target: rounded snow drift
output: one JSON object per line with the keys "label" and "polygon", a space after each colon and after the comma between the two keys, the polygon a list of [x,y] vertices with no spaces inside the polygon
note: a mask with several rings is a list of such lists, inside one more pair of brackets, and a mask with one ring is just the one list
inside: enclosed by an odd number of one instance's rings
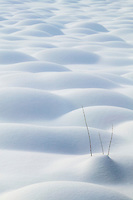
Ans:
{"label": "rounded snow drift", "polygon": [[11,64],[23,62],[30,61],[35,61],[36,59],[24,53],[16,51],[2,50],[0,50],[0,64]]}
{"label": "rounded snow drift", "polygon": [[1,200],[7,200],[11,199],[16,200],[27,200],[31,199],[34,200],[45,200],[43,199],[50,200],[69,200],[78,200],[85,199],[83,200],[93,199],[97,200],[99,199],[106,200],[106,199],[110,200],[114,199],[121,200],[129,200],[131,199],[121,194],[103,187],[90,184],[86,183],[76,182],[46,182],[44,183],[40,183],[32,185],[19,189],[15,191],[9,192],[8,193],[1,196]]}
{"label": "rounded snow drift", "polygon": [[41,60],[46,61],[62,64],[93,64],[98,62],[99,58],[99,56],[93,53],[91,53],[77,49],[65,48],[56,49],[58,48],[54,48],[49,50],[44,50],[36,54],[35,53],[35,57]]}
{"label": "rounded snow drift", "polygon": [[22,122],[31,121],[46,120],[50,119],[55,118],[73,109],[73,107],[71,103],[63,98],[57,95],[55,95],[49,92],[38,90],[21,88],[6,88],[1,90],[0,91],[0,120],[5,121],[24,121]]}

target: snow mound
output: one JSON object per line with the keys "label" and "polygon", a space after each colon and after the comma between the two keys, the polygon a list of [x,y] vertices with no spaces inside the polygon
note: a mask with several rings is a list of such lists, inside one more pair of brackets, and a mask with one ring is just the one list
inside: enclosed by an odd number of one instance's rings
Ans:
{"label": "snow mound", "polygon": [[47,62],[36,61],[32,62],[33,61],[29,62],[31,61],[28,62],[20,63],[9,65],[11,66],[5,65],[3,66],[5,67],[0,67],[0,70],[3,71],[17,71],[30,72],[34,73],[41,72],[57,72],[70,71],[70,70],[63,66],[58,64]]}
{"label": "snow mound", "polygon": [[28,14],[26,11],[22,13],[21,12],[14,15],[12,18],[17,20],[20,19],[18,20],[29,19],[39,19],[40,17],[36,15],[29,11]]}
{"label": "snow mound", "polygon": [[132,99],[128,97],[125,95],[121,94],[117,92],[111,91],[106,90],[108,89],[97,89],[94,88],[90,89],[73,89],[61,91],[59,94],[59,92],[57,93],[64,97],[68,99],[76,105],[74,106],[81,107],[81,102],[85,107],[90,106],[97,106],[104,105],[120,107],[131,109],[133,109],[133,103]]}
{"label": "snow mound", "polygon": [[132,48],[132,45],[128,43],[127,43],[124,41],[109,41],[103,44],[109,47],[114,48],[121,50],[119,49],[123,48]]}
{"label": "snow mound", "polygon": [[27,46],[30,47],[44,48],[56,48],[56,46],[52,44],[46,42],[40,41],[36,41],[36,40],[32,42],[28,41],[30,42],[27,42]]}
{"label": "snow mound", "polygon": [[78,200],[85,199],[83,200],[93,199],[97,200],[100,199],[107,200],[105,199],[112,200],[129,200],[131,199],[121,194],[111,190],[109,190],[103,187],[96,185],[85,183],[79,182],[64,182],[60,181],[62,182],[50,182],[40,183],[32,185],[19,189],[15,191],[9,192],[6,194],[1,195],[1,200],[7,200],[11,199],[16,200],[30,200],[28,199],[37,200],[45,200],[43,199],[52,200],[69,200]]}
{"label": "snow mound", "polygon": [[35,61],[36,59],[24,53],[16,51],[2,50],[0,50],[0,64],[11,64],[23,62],[30,61]]}
{"label": "snow mound", "polygon": [[13,27],[5,27],[1,29],[1,32],[5,34],[9,34],[14,33],[20,30],[20,29]]}
{"label": "snow mound", "polygon": [[0,120],[3,121],[12,121],[10,122],[17,121],[30,121],[48,119],[54,118],[72,110],[73,108],[72,104],[67,100],[59,96],[49,93],[50,92],[21,88],[6,88],[0,90]]}
{"label": "snow mound", "polygon": [[[55,127],[28,125],[27,124],[1,123],[0,126],[1,131],[0,134],[0,143],[1,149],[6,149],[16,150],[45,152],[52,153],[57,154],[55,153],[62,154],[70,154],[68,155],[75,154],[88,154],[89,152],[89,142],[86,127]],[[111,134],[107,131],[106,131],[95,129],[90,128],[90,129],[93,148],[93,153],[101,151],[101,146],[100,146],[98,133],[100,132],[101,135],[103,139],[103,144],[105,148],[107,148],[109,139]],[[120,143],[121,141],[120,135],[119,137],[115,137],[113,141],[113,143],[115,148],[115,142],[119,141]],[[118,142],[117,145],[118,147]]]}
{"label": "snow mound", "polygon": [[115,82],[116,83],[123,85],[125,84],[126,86],[126,84],[129,85],[133,85],[133,81],[126,78],[127,77],[116,75],[118,74],[112,74],[104,73],[106,74],[102,73],[102,77],[103,77]]}
{"label": "snow mound", "polygon": [[24,40],[24,38],[20,36],[18,36],[7,34],[9,35],[2,36],[0,37],[4,40],[11,41],[15,41]]}
{"label": "snow mound", "polygon": [[74,72],[59,72],[61,73],[56,72],[38,73],[18,72],[14,73],[11,73],[7,75],[1,76],[1,83],[4,88],[5,85],[5,87],[9,86],[10,87],[26,87],[42,89],[49,90],[55,90],[71,88],[96,88],[115,88],[120,87],[119,85],[114,82],[99,76],[87,73],[86,74],[81,72],[82,73],[77,72],[73,73]]}
{"label": "snow mound", "polygon": [[112,31],[113,34],[118,35],[124,36],[132,33],[132,28],[120,28],[114,31]]}
{"label": "snow mound", "polygon": [[[116,107],[110,106],[93,106],[91,107],[85,107],[86,116],[89,128],[90,127],[99,128],[103,129],[108,128],[112,126],[112,124],[116,125],[117,124],[131,120],[132,120],[133,116],[133,111],[128,109]],[[55,122],[61,125],[72,126],[85,126],[85,124],[82,109],[78,109],[73,111],[62,116]]]}
{"label": "snow mound", "polygon": [[8,20],[4,21],[4,25],[6,26],[10,25],[8,26],[12,25],[16,25],[17,21],[15,20],[9,19],[11,20]]}
{"label": "snow mound", "polygon": [[87,28],[97,32],[97,31],[100,32],[108,32],[108,31],[105,27],[100,24],[92,22],[77,22],[79,23],[69,25],[69,27],[76,28]]}
{"label": "snow mound", "polygon": [[93,53],[86,52],[78,49],[67,48],[63,48],[57,49],[57,48],[55,49],[45,50],[37,53],[36,52],[35,57],[41,60],[46,61],[53,62],[61,64],[90,64],[97,63],[99,59],[99,56]]}
{"label": "snow mound", "polygon": [[113,31],[113,34],[117,35],[126,40],[129,42],[129,41],[133,41],[132,38],[132,31],[133,29],[129,27],[130,28],[125,28],[127,27],[123,28],[119,28],[118,30]]}
{"label": "snow mound", "polygon": [[57,27],[53,25],[47,24],[38,24],[31,27],[37,30],[44,31],[48,33],[49,33],[49,34],[54,36],[55,35],[63,35],[63,32]]}
{"label": "snow mound", "polygon": [[66,33],[68,33],[71,34],[69,33],[74,34],[88,34],[86,35],[96,34],[97,32],[93,30],[86,28],[73,28],[71,29],[70,29],[66,31],[64,32]]}
{"label": "snow mound", "polygon": [[114,35],[109,34],[105,33],[107,34],[98,34],[92,35],[88,36],[90,37],[86,36],[88,41],[95,42],[101,42],[116,41],[123,41],[123,39]]}
{"label": "snow mound", "polygon": [[19,31],[18,30],[17,35],[24,36],[28,36],[41,37],[49,37],[50,36],[49,33],[43,31],[30,29],[29,30],[25,30]]}
{"label": "snow mound", "polygon": [[93,155],[91,159],[84,161],[87,163],[82,163],[84,166],[82,170],[84,173],[84,179],[88,182],[103,184],[115,184],[122,183],[124,180],[124,174],[121,166],[110,158],[109,156],[104,155],[98,156],[100,155]]}
{"label": "snow mound", "polygon": [[110,56],[106,57],[103,57],[103,61],[101,61],[101,65],[102,64],[110,66],[118,66],[116,67],[121,66],[126,66],[133,65],[133,59],[132,58],[122,57],[117,57],[117,58],[112,56],[108,57]]}
{"label": "snow mound", "polygon": [[23,19],[25,20],[21,20],[17,23],[15,24],[18,26],[28,26],[40,23],[43,23],[43,21],[38,19]]}

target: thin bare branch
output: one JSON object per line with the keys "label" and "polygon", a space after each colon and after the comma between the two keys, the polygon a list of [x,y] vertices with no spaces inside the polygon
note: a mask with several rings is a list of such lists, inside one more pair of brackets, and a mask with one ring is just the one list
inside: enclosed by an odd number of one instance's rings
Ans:
{"label": "thin bare branch", "polygon": [[104,154],[104,150],[102,141],[100,133],[99,134],[99,138],[102,150],[103,156]]}
{"label": "thin bare branch", "polygon": [[92,152],[91,139],[89,129],[87,123],[85,112],[83,106],[82,107],[83,114],[84,116],[85,124],[86,126],[89,139],[90,149],[91,156],[92,156]]}
{"label": "thin bare branch", "polygon": [[110,141],[108,151],[108,155],[109,157],[111,145],[113,137],[113,124],[112,126],[112,132]]}

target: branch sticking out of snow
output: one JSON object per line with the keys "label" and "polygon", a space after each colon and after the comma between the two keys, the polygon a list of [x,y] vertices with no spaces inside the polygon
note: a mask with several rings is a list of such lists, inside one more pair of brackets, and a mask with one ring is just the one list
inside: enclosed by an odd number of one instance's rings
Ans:
{"label": "branch sticking out of snow", "polygon": [[103,156],[104,154],[104,150],[102,141],[100,133],[99,134],[99,138],[102,150]]}
{"label": "branch sticking out of snow", "polygon": [[87,129],[89,139],[90,149],[91,157],[92,155],[92,150],[91,139],[89,129],[87,123],[85,112],[83,106],[82,107],[83,113],[86,127]]}
{"label": "branch sticking out of snow", "polygon": [[108,151],[108,155],[109,157],[111,145],[113,136],[113,124],[112,126],[112,132],[110,141]]}

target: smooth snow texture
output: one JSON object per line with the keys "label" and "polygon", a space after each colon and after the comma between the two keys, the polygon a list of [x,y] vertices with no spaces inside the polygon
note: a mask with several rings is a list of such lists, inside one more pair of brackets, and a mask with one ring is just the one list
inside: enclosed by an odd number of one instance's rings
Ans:
{"label": "smooth snow texture", "polygon": [[9,66],[10,65],[5,65],[1,67],[0,68],[1,71],[19,71],[30,72],[34,73],[43,72],[47,72],[52,71],[50,72],[54,72],[58,71],[56,72],[71,71],[65,67],[61,65],[49,62],[45,62],[35,61],[37,62],[30,61],[32,62],[27,62],[14,64]]}
{"label": "smooth snow texture", "polygon": [[59,96],[49,93],[50,92],[21,88],[23,89],[15,88],[12,88],[8,89],[4,89],[0,90],[1,99],[0,100],[0,114],[1,112],[0,120],[3,122],[7,120],[7,121],[12,122],[19,121],[23,122],[23,121],[27,122],[33,120],[42,120],[46,119],[46,120],[54,118],[59,116],[73,109],[73,107],[71,103],[63,98]]}
{"label": "smooth snow texture", "polygon": [[73,28],[73,27],[76,28],[85,28],[100,32],[107,32],[107,29],[105,28],[101,25],[97,23],[92,22],[94,23],[90,22],[82,22],[78,23],[75,23],[73,26],[73,24],[68,27]]}
{"label": "smooth snow texture", "polygon": [[81,108],[81,101],[83,106],[84,105],[85,107],[89,106],[93,106],[108,105],[113,106],[126,108],[133,109],[133,102],[131,98],[126,96],[126,95],[121,94],[118,92],[110,91],[107,89],[95,89],[89,88],[91,89],[76,89],[64,90],[60,92],[60,95],[68,99],[72,102],[79,108]]}
{"label": "smooth snow texture", "polygon": [[[2,149],[4,149],[9,148],[7,149],[34,151],[64,154],[87,154],[90,152],[88,144],[89,144],[88,136],[86,130],[86,128],[82,127],[66,127],[52,127],[46,126],[46,127],[34,125],[19,124],[13,123],[1,123],[0,128],[1,128],[0,139],[0,144]],[[111,133],[108,131],[103,131],[99,129],[90,128],[91,135],[93,148],[93,152],[97,152],[101,151],[101,148],[99,140],[99,131],[104,142],[103,143],[106,151],[107,151],[109,139]],[[120,137],[115,137],[114,140],[114,147],[118,146],[119,143],[119,146],[122,142],[122,141]]]}
{"label": "smooth snow texture", "polygon": [[[106,129],[111,127],[113,123],[115,125],[116,125],[125,121],[132,120],[133,116],[133,111],[129,109],[122,108],[110,106],[94,106],[90,107],[85,108],[85,109],[88,125],[91,127],[99,128],[103,129],[106,128]],[[59,119],[58,118],[56,122],[52,122],[61,126],[61,125],[72,126],[84,126],[84,120],[81,107],[80,109],[75,110],[66,114]],[[108,120],[109,119],[111,120]]]}
{"label": "smooth snow texture", "polygon": [[50,61],[61,64],[77,64],[75,63],[82,64],[91,64],[96,63],[99,59],[98,55],[96,55],[92,53],[85,52],[77,49],[63,48],[65,49],[54,49],[40,52],[35,55],[35,57],[41,60],[48,61]]}
{"label": "smooth snow texture", "polygon": [[[0,200],[45,200],[86,200],[90,199],[99,200],[120,200],[133,199],[133,175],[132,171],[133,165],[133,132],[132,134],[133,125],[133,22],[132,12],[133,2],[130,0],[125,1],[121,0],[62,0],[5,0],[0,0],[0,117]],[[82,105],[86,116],[86,121],[88,125],[91,142],[91,150],[90,149],[89,139],[84,117]],[[109,146],[112,133],[113,127],[113,136],[109,153]]]}
{"label": "smooth snow texture", "polygon": [[47,183],[42,183],[29,186],[21,189],[14,192],[10,192],[5,195],[1,196],[1,200],[7,200],[10,198],[14,199],[15,200],[19,199],[20,200],[24,200],[22,199],[28,200],[32,198],[34,200],[38,200],[38,199],[42,200],[44,199],[55,200],[55,196],[58,200],[64,199],[65,200],[69,199],[73,200],[77,199],[78,200],[83,199],[88,200],[88,198],[92,198],[96,200],[100,199],[98,198],[112,200],[112,199],[125,200],[129,200],[131,199],[119,193],[107,190],[108,189],[102,188],[102,187],[84,183],[70,182],[45,182]]}
{"label": "smooth snow texture", "polygon": [[0,54],[0,64],[11,64],[24,62],[28,61],[32,61],[36,59],[24,53],[15,51],[8,51],[6,50],[2,51],[1,49]]}

